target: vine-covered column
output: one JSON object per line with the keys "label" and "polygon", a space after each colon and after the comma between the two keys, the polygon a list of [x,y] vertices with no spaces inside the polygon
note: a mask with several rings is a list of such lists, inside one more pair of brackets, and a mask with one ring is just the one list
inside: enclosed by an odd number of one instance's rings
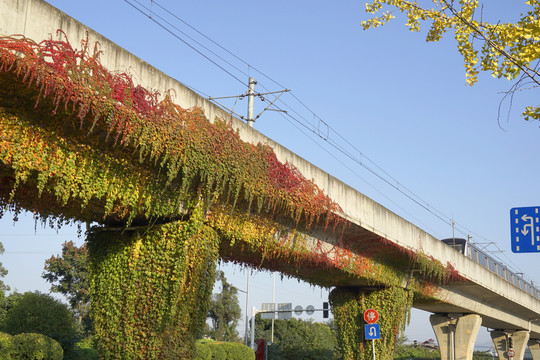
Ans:
{"label": "vine-covered column", "polygon": [[375,340],[376,358],[382,360],[393,359],[396,337],[406,324],[412,300],[411,292],[399,287],[377,288],[343,287],[336,287],[330,294],[329,298],[338,332],[338,339],[340,350],[345,360],[373,360],[372,340],[365,340],[364,327],[364,312],[368,309],[378,310],[381,340]]}
{"label": "vine-covered column", "polygon": [[91,262],[90,282],[93,318],[97,343],[102,359],[190,359],[193,353],[195,338],[202,328],[206,319],[208,302],[213,287],[215,267],[218,255],[218,238],[213,229],[193,219],[186,222],[174,222],[137,231],[105,231],[108,229],[95,229],[89,232],[88,239]]}

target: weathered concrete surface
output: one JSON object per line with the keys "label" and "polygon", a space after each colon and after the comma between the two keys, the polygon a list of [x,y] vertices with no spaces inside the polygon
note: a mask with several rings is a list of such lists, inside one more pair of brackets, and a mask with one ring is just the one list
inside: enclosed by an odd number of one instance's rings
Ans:
{"label": "weathered concrete surface", "polygon": [[[529,341],[529,332],[527,331],[508,332],[502,331],[492,331],[491,334],[492,340],[495,346],[499,359],[504,359],[523,360],[524,358],[526,348]],[[511,348],[515,354],[512,358],[508,356],[508,352]],[[534,344],[530,350],[534,349]]]}
{"label": "weathered concrete surface", "polygon": [[441,360],[449,360],[453,359],[454,349],[453,345],[452,332],[451,326],[455,327],[455,318],[451,324],[451,320],[447,316],[439,315],[430,315],[430,322],[437,339],[437,344],[438,342],[441,358]]}
{"label": "weathered concrete surface", "polygon": [[474,346],[482,321],[482,319],[479,315],[471,314],[455,318],[450,318],[446,316],[438,315],[433,315],[429,318],[436,335],[442,360],[473,360]]}
{"label": "weathered concrete surface", "polygon": [[532,355],[533,360],[540,360],[540,344],[537,340],[533,340],[528,342],[528,347]]}
{"label": "weathered concrete surface", "polygon": [[455,360],[473,360],[474,345],[483,319],[478,315],[474,314],[470,314],[461,317],[457,320],[457,324],[455,334]]}
{"label": "weathered concrete surface", "polygon": [[349,228],[359,236],[355,237],[360,240],[381,236],[404,248],[422,252],[439,260],[444,264],[448,262],[453,265],[458,272],[471,282],[467,284],[447,287],[440,292],[441,299],[451,304],[417,304],[419,308],[434,312],[446,312],[479,313],[483,318],[483,325],[493,328],[518,329],[527,329],[531,326],[532,338],[540,338],[540,326],[534,323],[530,324],[529,319],[540,318],[540,301],[527,294],[439,241],[421,229],[398,216],[372,200],[256,131],[181,84],[60,11],[41,0],[0,0],[0,35],[22,34],[37,41],[56,35],[56,29],[62,29],[68,36],[70,43],[76,46],[88,31],[90,42],[99,41],[103,49],[102,63],[111,70],[129,71],[142,86],[163,91],[173,89],[177,96],[175,100],[179,105],[187,108],[197,106],[203,109],[210,120],[219,117],[230,120],[245,141],[265,143],[272,147],[281,161],[286,161],[295,166],[306,178],[311,179],[342,207],[344,216],[350,223]]}

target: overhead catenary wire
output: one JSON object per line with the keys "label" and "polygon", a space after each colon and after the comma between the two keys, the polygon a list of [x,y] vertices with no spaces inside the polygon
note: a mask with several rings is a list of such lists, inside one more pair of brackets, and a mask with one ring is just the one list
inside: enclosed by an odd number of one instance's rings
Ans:
{"label": "overhead catenary wire", "polygon": [[[393,187],[418,205],[429,211],[430,211],[429,207],[425,205],[420,201],[416,199],[412,196],[400,190],[399,187],[394,184],[372,169],[341,146],[338,144],[322,137],[319,134],[304,123],[300,121],[296,118],[287,113],[285,114],[291,118],[291,119],[308,130],[317,135],[329,144],[335,149],[344,155],[357,164],[363,167],[384,182]],[[434,215],[444,222],[450,224],[447,219],[442,216],[432,212]]]}
{"label": "overhead catenary wire", "polygon": [[[197,49],[172,31],[158,21],[154,19],[154,14],[148,14],[142,10],[132,3],[132,1],[135,2],[145,8],[143,9],[150,10],[146,6],[142,5],[139,1],[135,0],[123,0],[128,4],[147,17],[156,24],[162,28],[197,53],[205,58],[223,71],[242,84],[245,82],[243,81],[220,65],[215,61],[205,54]],[[169,22],[158,16],[159,18],[170,26],[174,28]]]}
{"label": "overhead catenary wire", "polygon": [[[451,226],[454,218],[445,214],[406,187],[364,154],[355,146],[319,116],[292,92],[291,97],[310,113],[314,119],[319,119],[314,125],[295,109],[282,99],[278,100],[279,104],[288,109],[284,116],[295,122],[316,135],[334,149],[348,158],[356,164],[364,168],[379,179],[446,224]],[[166,26],[155,19],[155,16],[172,28],[188,38],[239,73],[245,76],[250,76],[239,68],[179,29],[153,11],[149,14],[136,7],[131,1],[135,2],[148,11],[149,9],[136,0],[124,0],[162,28],[240,83],[245,84],[241,79],[209,56],[205,54]],[[156,1],[152,0],[152,4],[158,7],[236,59],[240,62],[282,88],[287,88],[278,82],[209,37]],[[455,230],[465,236],[471,234],[478,238],[483,238],[457,222]],[[322,121],[328,128],[328,136],[323,137],[316,128]],[[268,90],[259,80],[259,84],[263,89]],[[274,105],[277,109],[283,111],[281,107]],[[333,133],[338,139],[332,138]]]}
{"label": "overhead catenary wire", "polygon": [[321,148],[321,150],[325,152],[335,160],[347,169],[357,177],[390,202],[417,221],[418,223],[422,224],[425,228],[430,230],[432,232],[436,232],[428,225],[401,206],[387,195],[385,194],[370,183],[356,171],[346,164],[338,157],[333,154],[314,139],[293,121],[286,119],[293,126],[300,132],[305,136],[311,140],[314,144]]}

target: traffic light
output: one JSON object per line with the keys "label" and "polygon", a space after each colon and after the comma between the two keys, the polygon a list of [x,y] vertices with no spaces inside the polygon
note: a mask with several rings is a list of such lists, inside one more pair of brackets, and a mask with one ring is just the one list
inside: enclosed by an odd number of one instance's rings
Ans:
{"label": "traffic light", "polygon": [[508,349],[513,349],[513,340],[511,336],[509,336],[508,339]]}
{"label": "traffic light", "polygon": [[329,303],[327,302],[323,302],[323,318],[328,318],[329,316]]}

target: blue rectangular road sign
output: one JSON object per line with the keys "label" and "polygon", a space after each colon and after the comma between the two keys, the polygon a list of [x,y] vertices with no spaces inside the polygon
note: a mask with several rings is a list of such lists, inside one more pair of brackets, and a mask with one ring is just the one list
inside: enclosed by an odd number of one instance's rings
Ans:
{"label": "blue rectangular road sign", "polygon": [[512,252],[517,253],[540,252],[540,206],[538,207],[528,207],[512,208],[510,212],[511,244]]}
{"label": "blue rectangular road sign", "polygon": [[365,324],[365,339],[368,340],[380,339],[380,328],[379,324]]}

